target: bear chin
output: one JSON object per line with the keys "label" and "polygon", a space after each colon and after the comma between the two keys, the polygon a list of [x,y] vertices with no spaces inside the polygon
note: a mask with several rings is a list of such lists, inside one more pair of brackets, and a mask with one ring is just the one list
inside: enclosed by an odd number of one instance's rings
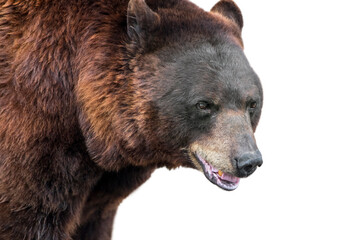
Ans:
{"label": "bear chin", "polygon": [[212,165],[197,153],[196,152],[192,154],[201,167],[204,174],[208,180],[212,183],[225,190],[230,191],[234,190],[238,187],[240,180],[241,179],[237,177],[227,173],[220,171]]}

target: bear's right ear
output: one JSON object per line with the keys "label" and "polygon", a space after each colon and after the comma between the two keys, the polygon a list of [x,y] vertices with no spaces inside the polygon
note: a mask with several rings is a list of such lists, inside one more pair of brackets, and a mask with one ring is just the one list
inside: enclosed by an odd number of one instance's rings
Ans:
{"label": "bear's right ear", "polygon": [[214,12],[220,14],[225,17],[236,23],[240,30],[241,31],[243,27],[243,19],[242,14],[238,6],[231,0],[222,0],[215,4],[214,6],[211,10],[211,12]]}
{"label": "bear's right ear", "polygon": [[158,14],[151,10],[144,0],[130,0],[128,4],[127,15],[127,31],[128,35],[133,41],[142,42],[146,38],[148,34],[152,31],[158,26],[160,22],[160,18]]}

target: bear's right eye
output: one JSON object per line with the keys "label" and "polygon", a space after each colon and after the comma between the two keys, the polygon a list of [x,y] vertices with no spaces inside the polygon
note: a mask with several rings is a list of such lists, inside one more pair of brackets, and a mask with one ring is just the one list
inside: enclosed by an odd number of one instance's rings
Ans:
{"label": "bear's right eye", "polygon": [[199,110],[210,110],[210,104],[204,101],[201,101],[197,103],[196,106]]}
{"label": "bear's right eye", "polygon": [[197,110],[198,110],[199,115],[203,117],[212,115],[212,114],[215,109],[214,110],[214,105],[206,101],[199,101],[196,105]]}

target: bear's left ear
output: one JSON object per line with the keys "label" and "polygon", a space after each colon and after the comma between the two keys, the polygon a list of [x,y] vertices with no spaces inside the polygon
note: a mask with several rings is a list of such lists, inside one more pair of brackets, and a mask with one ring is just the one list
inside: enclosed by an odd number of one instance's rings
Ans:
{"label": "bear's left ear", "polygon": [[128,35],[132,40],[137,41],[143,42],[154,29],[158,26],[160,22],[160,18],[158,14],[151,10],[144,0],[130,0],[128,4],[127,15],[127,31]]}
{"label": "bear's left ear", "polygon": [[234,22],[236,24],[237,24],[240,30],[241,31],[243,27],[243,19],[242,14],[238,6],[231,0],[220,0],[211,10],[211,12],[219,13],[220,14]]}

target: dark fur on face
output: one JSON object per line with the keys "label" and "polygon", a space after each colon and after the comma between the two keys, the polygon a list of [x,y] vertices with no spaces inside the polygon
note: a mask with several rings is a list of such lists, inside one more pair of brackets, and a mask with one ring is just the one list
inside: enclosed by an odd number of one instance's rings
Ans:
{"label": "dark fur on face", "polygon": [[240,170],[240,160],[257,150],[253,133],[259,120],[262,104],[262,90],[259,80],[244,56],[241,34],[243,23],[241,12],[232,1],[224,0],[215,5],[211,12],[206,12],[186,0],[117,0],[66,0],[51,1],[41,0],[0,0],[0,240],[33,239],[67,240],[72,239],[110,239],[113,220],[117,205],[134,190],[149,178],[154,169],[164,166],[171,168],[182,166],[193,167],[203,171],[211,181],[226,189],[223,185],[206,172],[207,163],[224,178],[241,177],[252,173]]}

